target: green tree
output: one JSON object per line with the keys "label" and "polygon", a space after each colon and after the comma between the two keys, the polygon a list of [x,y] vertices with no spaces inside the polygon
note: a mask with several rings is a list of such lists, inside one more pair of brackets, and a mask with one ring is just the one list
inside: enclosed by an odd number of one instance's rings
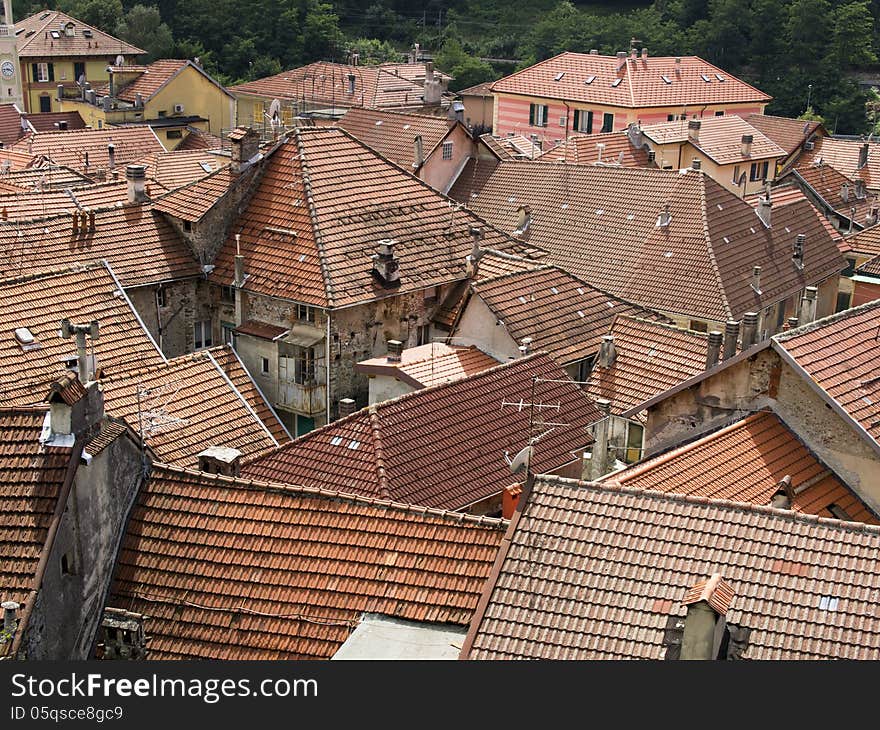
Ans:
{"label": "green tree", "polygon": [[159,58],[169,58],[174,50],[174,41],[170,28],[162,21],[157,6],[133,5],[116,27],[116,35],[134,45],[148,51],[144,61],[148,63]]}
{"label": "green tree", "polygon": [[793,0],[789,6],[787,23],[785,27],[788,54],[795,59],[797,64],[802,67],[814,67],[820,65],[825,57],[828,43],[828,30],[830,18],[830,3],[826,0]]}
{"label": "green tree", "polygon": [[494,71],[490,65],[466,53],[459,42],[453,38],[446,41],[441,50],[435,57],[435,62],[438,69],[450,74],[455,78],[448,87],[453,91],[463,89],[496,78]]}
{"label": "green tree", "polygon": [[801,114],[797,117],[798,120],[807,121],[815,121],[824,124],[824,118],[820,115],[815,113],[815,112],[811,104],[807,108],[805,112]]}
{"label": "green tree", "polygon": [[121,0],[59,0],[58,9],[86,23],[111,34],[115,33],[116,28],[123,16],[123,9]]}
{"label": "green tree", "polygon": [[873,49],[873,19],[867,2],[852,2],[836,7],[832,13],[831,33],[829,53],[829,61],[840,69],[874,63],[878,59]]}
{"label": "green tree", "polygon": [[397,50],[392,44],[387,41],[380,41],[374,38],[359,38],[347,44],[348,49],[352,52],[358,53],[359,57],[359,63],[365,65],[373,65],[386,62],[398,62],[403,60],[404,54]]}

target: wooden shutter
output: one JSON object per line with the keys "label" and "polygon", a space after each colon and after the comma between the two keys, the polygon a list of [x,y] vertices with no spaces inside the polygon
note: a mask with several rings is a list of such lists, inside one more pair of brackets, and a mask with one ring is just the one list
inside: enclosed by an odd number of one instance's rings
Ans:
{"label": "wooden shutter", "polygon": [[32,77],[34,82],[37,82],[39,78],[39,71],[38,64],[33,62],[32,67]]}
{"label": "wooden shutter", "polygon": [[580,110],[574,109],[573,126],[573,131],[580,131],[579,128],[580,114]]}
{"label": "wooden shutter", "polygon": [[592,134],[593,130],[593,111],[588,111],[587,122],[587,134]]}
{"label": "wooden shutter", "polygon": [[534,127],[535,121],[535,113],[536,105],[530,103],[529,116],[529,125]]}
{"label": "wooden shutter", "polygon": [[50,82],[54,81],[54,65],[53,63],[49,63],[47,64],[48,70],[48,78]]}
{"label": "wooden shutter", "polygon": [[548,108],[547,104],[542,106],[543,112],[543,117],[542,119],[541,126],[547,126],[548,124],[548,119],[549,117],[548,112]]}

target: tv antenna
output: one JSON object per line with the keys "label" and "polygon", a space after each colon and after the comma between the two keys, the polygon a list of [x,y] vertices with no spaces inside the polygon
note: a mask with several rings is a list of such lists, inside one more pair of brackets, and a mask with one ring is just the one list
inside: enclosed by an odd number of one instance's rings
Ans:
{"label": "tv antenna", "polygon": [[143,441],[152,436],[174,430],[189,424],[188,420],[171,415],[168,409],[169,404],[176,401],[176,397],[182,386],[180,380],[151,387],[145,387],[141,381],[137,383],[138,416],[141,433],[141,437]]}

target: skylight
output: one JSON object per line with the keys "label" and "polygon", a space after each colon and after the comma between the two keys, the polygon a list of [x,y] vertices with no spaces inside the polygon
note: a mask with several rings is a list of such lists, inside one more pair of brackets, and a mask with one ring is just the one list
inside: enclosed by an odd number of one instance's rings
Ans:
{"label": "skylight", "polygon": [[584,292],[583,288],[579,287],[577,287],[577,290],[579,294],[583,295],[584,293]]}
{"label": "skylight", "polygon": [[582,318],[586,317],[585,316],[584,312],[580,310],[577,310],[578,315]]}
{"label": "skylight", "polygon": [[337,446],[341,444],[343,440],[343,438],[339,436],[334,436],[330,441],[331,445]]}
{"label": "skylight", "polygon": [[359,441],[353,440],[349,442],[348,447],[351,450],[355,450],[359,447],[360,443]]}
{"label": "skylight", "polygon": [[213,169],[210,163],[206,161],[202,161],[199,163],[203,170],[207,172],[211,172]]}
{"label": "skylight", "polygon": [[819,606],[820,610],[837,611],[839,601],[839,597],[829,596],[821,596]]}
{"label": "skylight", "polygon": [[619,78],[612,81],[611,87],[617,87],[622,81],[623,80]]}
{"label": "skylight", "polygon": [[725,81],[725,77],[724,77],[716,72],[715,77],[719,80],[717,81],[721,82]]}
{"label": "skylight", "polygon": [[58,31],[51,31],[51,35],[53,39],[59,39],[60,37],[60,35]]}
{"label": "skylight", "polygon": [[661,75],[661,79],[667,84],[671,84],[672,83],[670,78],[665,75]]}
{"label": "skylight", "polygon": [[707,83],[710,83],[711,81],[710,77],[705,74],[701,74],[701,78]]}
{"label": "skylight", "polygon": [[565,71],[557,73],[554,77],[554,81],[559,81],[564,77]]}
{"label": "skylight", "polygon": [[554,294],[558,294],[559,292],[557,288],[555,287],[551,287],[551,292]]}
{"label": "skylight", "polygon": [[595,75],[591,75],[583,82],[587,85],[592,84],[596,77]]}

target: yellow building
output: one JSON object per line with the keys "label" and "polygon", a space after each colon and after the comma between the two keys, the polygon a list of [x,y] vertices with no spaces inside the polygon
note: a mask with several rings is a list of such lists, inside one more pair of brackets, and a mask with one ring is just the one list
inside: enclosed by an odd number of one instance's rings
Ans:
{"label": "yellow building", "polygon": [[60,12],[46,10],[30,16],[16,23],[15,27],[21,77],[23,84],[25,111],[30,113],[61,111],[58,88],[62,87],[61,97],[68,98],[80,96],[82,90],[77,81],[89,82],[93,87],[108,82],[107,67],[112,64],[130,62],[145,51]]}
{"label": "yellow building", "polygon": [[149,124],[167,150],[175,150],[193,127],[219,136],[223,130],[234,126],[235,114],[235,99],[226,89],[190,60],[158,60],[147,66],[111,66],[107,69],[109,78],[107,84],[84,91],[80,99],[66,99],[60,102],[65,111],[78,111],[88,126],[98,129],[108,125],[135,124]]}

